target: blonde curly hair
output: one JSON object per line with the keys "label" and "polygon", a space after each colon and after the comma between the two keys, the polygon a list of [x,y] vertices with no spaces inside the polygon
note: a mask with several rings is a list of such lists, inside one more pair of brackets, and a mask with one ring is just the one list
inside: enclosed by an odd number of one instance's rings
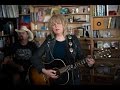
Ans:
{"label": "blonde curly hair", "polygon": [[67,25],[68,25],[65,17],[61,14],[54,14],[56,15],[52,15],[52,16],[49,20],[48,25],[48,29],[53,37],[55,37],[55,34],[52,29],[52,25],[55,23],[61,23],[63,26],[63,31],[64,29],[63,35],[66,36],[67,32]]}

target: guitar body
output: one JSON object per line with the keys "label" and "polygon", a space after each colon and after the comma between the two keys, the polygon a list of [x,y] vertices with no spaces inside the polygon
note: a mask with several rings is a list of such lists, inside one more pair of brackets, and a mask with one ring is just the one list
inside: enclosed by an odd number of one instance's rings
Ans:
{"label": "guitar body", "polygon": [[39,73],[36,68],[35,69],[32,65],[29,70],[29,78],[31,83],[35,85],[49,85],[50,83],[49,82],[49,78],[45,75],[43,73]]}
{"label": "guitar body", "polygon": [[69,72],[67,71],[63,73],[59,72],[59,69],[66,66],[64,62],[60,59],[56,59],[51,62],[49,63],[44,63],[46,69],[52,69],[56,70],[59,75],[59,78],[55,79],[50,78],[46,76],[46,75],[41,72],[40,74],[37,70],[37,69],[32,66],[29,68],[29,78],[32,84],[35,85],[50,85],[54,84],[61,85],[65,85],[69,80]]}

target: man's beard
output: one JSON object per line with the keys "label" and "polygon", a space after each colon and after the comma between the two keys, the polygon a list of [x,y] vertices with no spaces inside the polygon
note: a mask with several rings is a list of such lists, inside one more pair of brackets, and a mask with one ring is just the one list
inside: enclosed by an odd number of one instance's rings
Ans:
{"label": "man's beard", "polygon": [[24,39],[21,35],[19,38],[19,41],[23,41]]}

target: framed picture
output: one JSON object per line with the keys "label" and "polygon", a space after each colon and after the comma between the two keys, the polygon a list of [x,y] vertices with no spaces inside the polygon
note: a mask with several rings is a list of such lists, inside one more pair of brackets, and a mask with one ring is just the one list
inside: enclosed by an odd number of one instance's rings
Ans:
{"label": "framed picture", "polygon": [[84,29],[82,28],[78,29],[74,29],[74,33],[78,38],[83,37],[84,37]]}
{"label": "framed picture", "polygon": [[103,48],[103,43],[104,45],[103,41],[97,41],[97,48]]}
{"label": "framed picture", "polygon": [[84,36],[84,29],[83,28],[79,28],[78,31],[79,36],[82,37]]}

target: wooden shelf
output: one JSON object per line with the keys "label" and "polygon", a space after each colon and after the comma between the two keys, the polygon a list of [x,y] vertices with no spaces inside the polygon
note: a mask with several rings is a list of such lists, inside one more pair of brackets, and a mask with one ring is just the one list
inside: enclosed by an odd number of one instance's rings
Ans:
{"label": "wooden shelf", "polygon": [[81,21],[80,22],[76,22],[68,23],[69,24],[80,24],[89,23],[91,22]]}
{"label": "wooden shelf", "polygon": [[107,38],[93,38],[93,40],[98,41],[120,41],[120,37],[116,38],[111,38],[113,37],[109,38],[105,37]]}
{"label": "wooden shelf", "polygon": [[79,40],[86,40],[84,41],[88,40],[87,41],[91,40],[91,38],[81,37],[80,36]]}
{"label": "wooden shelf", "polygon": [[101,77],[107,77],[112,78],[114,76],[112,75],[105,75],[101,74],[97,74],[92,76]]}
{"label": "wooden shelf", "polygon": [[94,60],[98,62],[95,63],[104,62],[102,63],[107,62],[111,62],[115,63],[120,62],[120,58],[99,58],[101,59],[96,59]]}
{"label": "wooden shelf", "polygon": [[29,16],[31,14],[18,14],[21,16]]}
{"label": "wooden shelf", "polygon": [[66,16],[73,15],[90,15],[90,13],[76,13],[74,14],[62,14]]}
{"label": "wooden shelf", "polygon": [[11,35],[1,35],[0,37],[9,37]]}
{"label": "wooden shelf", "polygon": [[[89,5],[61,5],[59,6],[65,7],[73,7],[86,6],[91,6]],[[49,7],[53,6],[57,6],[59,5],[31,5],[34,7]]]}
{"label": "wooden shelf", "polygon": [[115,17],[120,17],[120,15],[110,15],[108,16],[91,16],[94,18],[104,18]]}
{"label": "wooden shelf", "polygon": [[49,30],[30,30],[33,32],[37,31],[42,32],[49,32]]}
{"label": "wooden shelf", "polygon": [[120,49],[116,49],[108,48],[101,48],[103,49],[99,48],[95,48],[93,49],[97,51],[98,50],[107,49],[111,51],[117,50],[115,51],[120,51]]}

